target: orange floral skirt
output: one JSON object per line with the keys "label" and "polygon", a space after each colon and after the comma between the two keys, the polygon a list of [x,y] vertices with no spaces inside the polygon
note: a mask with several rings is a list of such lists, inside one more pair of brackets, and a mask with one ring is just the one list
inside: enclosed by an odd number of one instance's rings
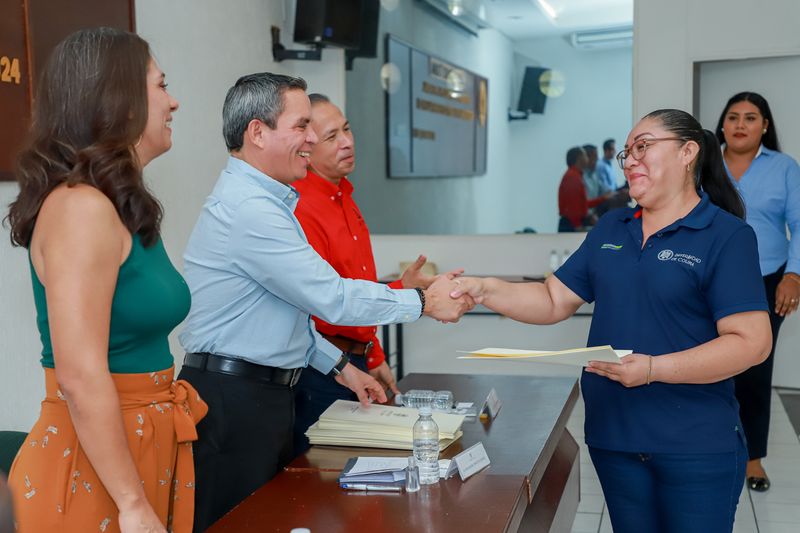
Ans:
{"label": "orange floral skirt", "polygon": [[[14,510],[19,533],[119,532],[118,510],[94,471],[77,438],[64,397],[58,387],[54,369],[45,368],[46,397],[42,404],[40,416],[17,455],[9,475],[9,483],[14,499]],[[111,374],[119,395],[128,443],[148,500],[167,528],[179,533],[191,533],[194,508],[194,472],[191,443],[197,439],[195,424],[204,417],[208,408],[191,385],[184,381],[173,381],[174,367],[157,372],[134,374]]]}

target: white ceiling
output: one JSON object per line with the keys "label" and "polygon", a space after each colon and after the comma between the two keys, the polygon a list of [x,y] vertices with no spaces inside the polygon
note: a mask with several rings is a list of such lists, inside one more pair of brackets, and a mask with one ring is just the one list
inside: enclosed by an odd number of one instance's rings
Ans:
{"label": "white ceiling", "polygon": [[633,0],[542,0],[552,7],[556,14],[556,18],[552,19],[546,15],[538,0],[480,0],[486,10],[486,19],[489,24],[513,40],[522,40],[555,35],[564,35],[577,31],[633,26]]}

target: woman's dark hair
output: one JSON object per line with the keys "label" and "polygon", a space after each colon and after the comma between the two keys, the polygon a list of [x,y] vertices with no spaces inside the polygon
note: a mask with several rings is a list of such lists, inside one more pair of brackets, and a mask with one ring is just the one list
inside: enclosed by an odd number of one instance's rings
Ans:
{"label": "woman's dark hair", "polygon": [[693,141],[699,145],[699,151],[693,165],[693,170],[696,189],[706,191],[711,201],[724,210],[744,220],[745,212],[744,203],[736,190],[733,186],[723,164],[720,146],[715,135],[711,131],[703,129],[699,122],[691,114],[675,109],[661,109],[650,113],[644,118],[651,118],[659,121],[665,129],[686,142]]}
{"label": "woman's dark hair", "polygon": [[138,233],[145,246],[155,243],[159,235],[163,208],[143,183],[142,169],[134,148],[145,129],[148,111],[146,77],[151,54],[148,44],[136,34],[110,28],[94,28],[73,33],[58,44],[44,66],[34,102],[32,127],[17,164],[16,176],[20,189],[17,199],[11,204],[7,219],[10,223],[12,244],[29,248],[36,220],[44,200],[52,190],[62,183],[72,186],[83,183],[97,188],[112,201],[121,220],[132,234]]}
{"label": "woman's dark hair", "polygon": [[717,138],[720,144],[725,143],[723,128],[725,118],[731,106],[737,103],[744,101],[749,102],[756,106],[761,114],[768,122],[767,132],[763,134],[761,142],[766,148],[776,151],[780,151],[775,123],[768,103],[764,97],[757,93],[753,92],[740,92],[729,99],[719,118],[715,132]]}

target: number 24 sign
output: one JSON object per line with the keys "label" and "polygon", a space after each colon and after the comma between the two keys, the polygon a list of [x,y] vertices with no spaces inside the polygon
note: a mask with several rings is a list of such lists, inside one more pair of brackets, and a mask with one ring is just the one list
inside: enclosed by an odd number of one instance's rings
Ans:
{"label": "number 24 sign", "polygon": [[11,83],[20,84],[21,78],[19,59],[17,58],[12,58],[5,56],[0,56],[0,83]]}

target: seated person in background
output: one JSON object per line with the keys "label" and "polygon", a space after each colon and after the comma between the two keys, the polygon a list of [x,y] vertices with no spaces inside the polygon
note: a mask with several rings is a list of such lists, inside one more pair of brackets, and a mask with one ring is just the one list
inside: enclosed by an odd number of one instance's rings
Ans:
{"label": "seated person in background", "polygon": [[588,161],[587,155],[582,147],[576,146],[568,150],[566,157],[568,168],[561,180],[558,193],[558,202],[560,217],[558,228],[558,232],[573,232],[591,224],[591,220],[587,220],[589,208],[597,206],[607,199],[607,195],[600,196],[589,201],[583,181],[583,170],[587,167]]}
{"label": "seated person in background", "polygon": [[583,180],[586,191],[587,199],[591,200],[599,196],[602,192],[597,171],[598,154],[596,145],[587,144],[582,147],[587,158],[586,166],[583,170]]}
{"label": "seated person in background", "polygon": [[292,459],[294,412],[294,387],[305,366],[312,366],[354,391],[365,405],[370,398],[385,402],[385,392],[376,380],[349,363],[349,356],[316,333],[310,314],[328,321],[351,325],[365,325],[415,321],[424,314],[446,321],[456,321],[470,306],[468,298],[450,305],[448,293],[457,284],[442,275],[425,290],[398,290],[368,281],[341,278],[310,246],[294,213],[299,196],[291,184],[306,176],[309,154],[318,137],[310,125],[311,109],[304,80],[279,74],[259,73],[241,77],[228,91],[223,108],[223,134],[230,156],[195,225],[185,253],[185,277],[191,293],[191,308],[179,341],[188,352],[180,375],[194,385],[209,405],[209,414],[197,428],[199,439],[194,451],[196,474],[195,531],[203,531],[273,477]]}
{"label": "seated person in background", "polygon": [[[353,172],[355,165],[354,137],[349,123],[339,108],[324,95],[311,93],[311,125],[318,138],[310,153],[310,166],[305,178],[293,184],[301,196],[295,213],[311,246],[343,277],[377,281],[376,271],[368,228],[352,196],[353,186],[346,176]],[[341,326],[330,324],[315,315],[314,320],[318,332],[331,343],[350,355],[350,362],[363,371],[368,371],[384,388],[395,393],[399,392],[376,333],[376,326]],[[331,377],[312,368],[302,374],[295,390],[295,454],[302,453],[309,445],[305,432],[336,399],[357,400],[355,394]],[[426,260],[423,255],[402,274],[402,278],[388,285],[393,288],[427,288],[436,278],[420,271]]]}
{"label": "seated person in background", "polygon": [[603,144],[603,158],[597,162],[595,175],[597,179],[599,190],[599,194],[612,193],[618,189],[616,173],[613,160],[616,154],[615,139],[607,139]]}

